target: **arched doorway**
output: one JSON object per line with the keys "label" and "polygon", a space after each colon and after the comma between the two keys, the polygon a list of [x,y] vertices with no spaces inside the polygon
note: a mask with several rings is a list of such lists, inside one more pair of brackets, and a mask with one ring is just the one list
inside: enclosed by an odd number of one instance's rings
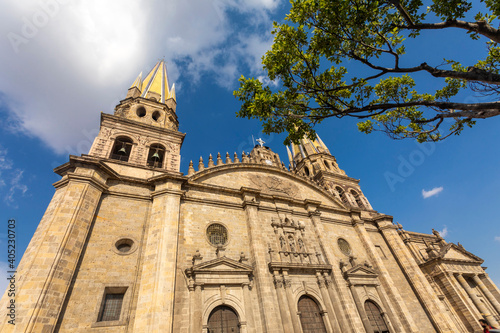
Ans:
{"label": "arched doorway", "polygon": [[234,311],[230,308],[226,306],[217,306],[211,313],[208,320],[208,333],[240,333],[240,327],[238,317]]}
{"label": "arched doorway", "polygon": [[319,306],[317,304],[313,299],[307,296],[303,296],[299,299],[298,306],[298,310],[300,313],[300,317],[303,333],[326,333],[326,330]]}
{"label": "arched doorway", "polygon": [[389,331],[385,322],[382,316],[381,312],[379,308],[374,302],[370,301],[366,301],[365,304],[365,311],[368,317],[371,326],[373,330],[373,331],[369,333],[389,333]]}

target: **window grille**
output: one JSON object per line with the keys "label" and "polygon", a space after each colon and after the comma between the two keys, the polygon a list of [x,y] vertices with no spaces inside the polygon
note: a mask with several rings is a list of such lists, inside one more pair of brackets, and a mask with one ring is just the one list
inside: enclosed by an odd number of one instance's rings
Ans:
{"label": "window grille", "polygon": [[120,293],[121,294],[106,294],[104,302],[103,307],[99,321],[115,321],[120,319],[121,310],[123,302],[124,294]]}
{"label": "window grille", "polygon": [[220,224],[211,224],[207,229],[207,236],[211,244],[216,246],[219,245],[224,245],[227,243],[228,237],[227,229],[222,225]]}

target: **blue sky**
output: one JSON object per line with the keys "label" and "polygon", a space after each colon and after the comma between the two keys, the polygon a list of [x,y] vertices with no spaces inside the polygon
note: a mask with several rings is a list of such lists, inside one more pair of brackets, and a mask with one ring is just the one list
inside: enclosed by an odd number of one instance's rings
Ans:
{"label": "blue sky", "polygon": [[[1,220],[5,226],[0,232],[0,269],[4,270],[6,248],[6,223],[9,217],[17,220],[18,260],[24,251],[54,192],[52,184],[60,178],[52,172],[53,168],[66,162],[69,154],[87,153],[99,127],[100,112],[111,113],[139,72],[149,70],[159,58],[166,58],[171,83],[176,83],[177,109],[181,131],[187,133],[182,150],[181,171],[186,173],[189,160],[196,164],[201,155],[206,163],[209,154],[248,151],[253,147],[252,136],[261,137],[288,165],[282,135],[261,135],[259,122],[234,117],[240,105],[231,93],[238,87],[238,76],[262,76],[260,57],[271,45],[272,20],[282,20],[288,8],[288,3],[276,0],[203,0],[140,1],[127,0],[111,2],[58,0],[45,1],[46,9],[37,1],[10,2],[0,0],[3,10],[0,14],[0,71],[0,190]],[[394,141],[379,133],[368,135],[359,133],[352,119],[326,121],[316,129],[348,176],[360,179],[363,192],[377,211],[391,215],[408,230],[431,234],[431,228],[442,231],[447,241],[461,243],[465,248],[483,259],[493,280],[500,286],[500,231],[498,217],[500,179],[498,172],[500,157],[497,145],[500,141],[500,119],[481,120],[474,128],[438,144],[419,145],[412,141]],[[472,65],[482,53],[481,44],[470,43],[459,30],[448,37],[427,35],[408,46],[408,63],[419,64],[424,61],[437,66],[445,55]],[[418,81],[426,89],[434,89],[443,83],[421,74]],[[459,95],[459,101],[475,101],[473,94]],[[424,199],[423,192],[441,188],[439,193]],[[12,33],[25,38],[13,47]],[[30,22],[39,24],[31,32],[27,26]]]}

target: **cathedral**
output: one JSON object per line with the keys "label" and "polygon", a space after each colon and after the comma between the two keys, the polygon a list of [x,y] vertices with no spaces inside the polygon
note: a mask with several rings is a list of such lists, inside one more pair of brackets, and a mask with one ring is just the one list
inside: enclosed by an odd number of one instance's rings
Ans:
{"label": "cathedral", "polygon": [[406,230],[389,216],[375,211],[359,186],[359,180],[348,176],[319,136],[287,147],[289,167],[261,139],[250,153],[216,155],[190,163],[186,174],[180,172],[180,152],[185,134],[178,131],[175,88],[169,84],[165,62],[161,61],[144,78],[140,74],[112,114],[101,113],[100,131],[87,155],[70,156],[68,162],[53,170],[62,178],[54,184],[55,193],[17,269],[15,297],[6,292],[1,301],[1,332],[53,332],[298,333],[376,333],[483,332],[478,319],[484,319],[492,326],[500,326],[500,292],[482,266],[483,260],[457,244],[446,242],[439,233],[425,234]]}

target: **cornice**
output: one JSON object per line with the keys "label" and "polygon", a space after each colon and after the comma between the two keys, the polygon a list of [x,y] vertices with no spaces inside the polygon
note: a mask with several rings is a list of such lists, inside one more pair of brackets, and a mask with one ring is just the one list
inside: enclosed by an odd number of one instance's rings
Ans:
{"label": "cornice", "polygon": [[186,134],[181,132],[172,130],[165,128],[150,125],[125,118],[105,113],[101,113],[101,127],[105,121],[118,122],[130,126],[142,129],[149,132],[156,132],[160,134],[164,134],[169,135],[180,140],[180,143],[182,143],[186,135]]}

